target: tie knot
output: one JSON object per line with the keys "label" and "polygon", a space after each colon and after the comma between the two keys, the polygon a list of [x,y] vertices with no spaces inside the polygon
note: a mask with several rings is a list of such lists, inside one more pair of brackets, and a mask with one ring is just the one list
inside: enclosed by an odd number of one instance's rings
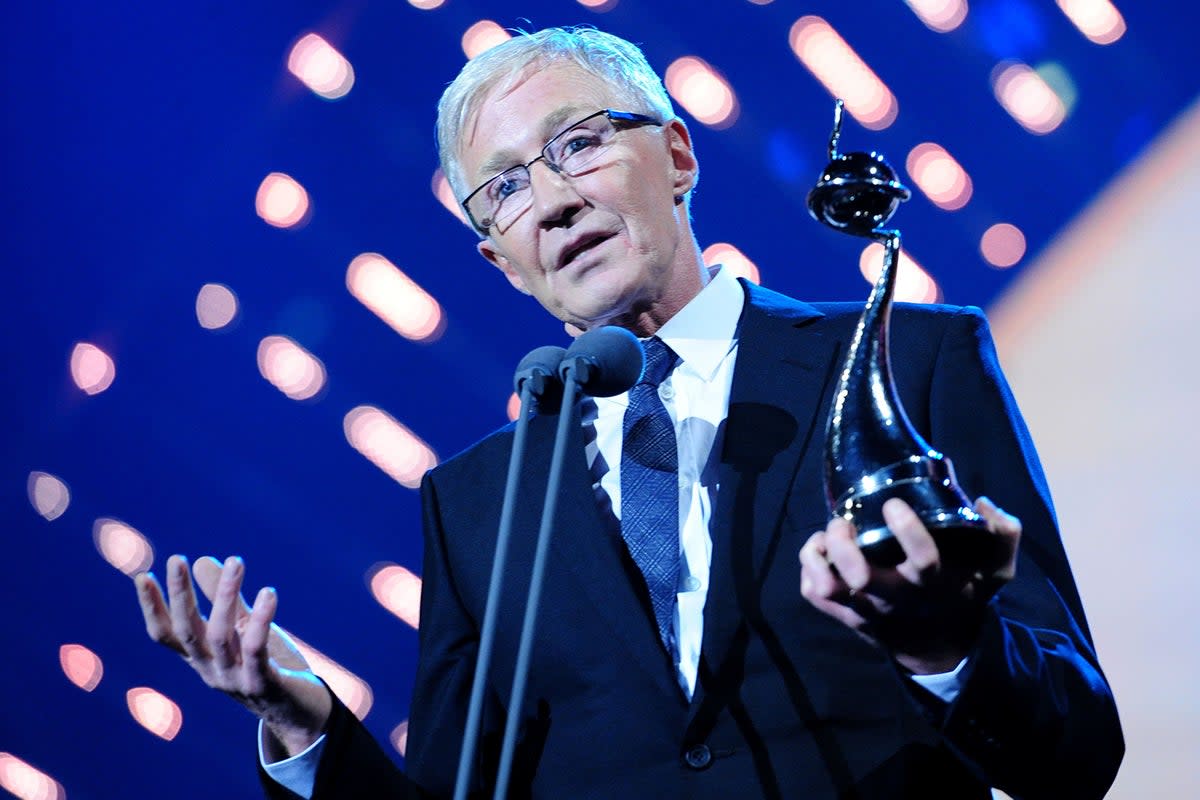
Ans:
{"label": "tie knot", "polygon": [[676,363],[677,357],[670,347],[657,337],[653,337],[641,343],[644,351],[645,361],[643,372],[638,384],[646,384],[656,387],[664,381]]}

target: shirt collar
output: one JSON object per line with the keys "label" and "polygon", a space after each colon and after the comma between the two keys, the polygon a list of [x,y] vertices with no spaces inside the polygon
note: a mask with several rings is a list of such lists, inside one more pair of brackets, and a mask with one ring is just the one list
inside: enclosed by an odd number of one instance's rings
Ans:
{"label": "shirt collar", "polygon": [[724,358],[736,342],[737,328],[745,300],[745,293],[730,269],[718,266],[707,285],[682,309],[663,325],[656,334],[662,340],[680,357],[684,364],[705,380],[711,380]]}

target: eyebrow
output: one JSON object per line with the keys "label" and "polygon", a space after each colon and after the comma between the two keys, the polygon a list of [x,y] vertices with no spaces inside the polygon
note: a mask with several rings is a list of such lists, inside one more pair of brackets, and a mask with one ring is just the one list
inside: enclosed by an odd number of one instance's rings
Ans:
{"label": "eyebrow", "polygon": [[[561,128],[568,122],[583,114],[582,106],[572,104],[558,108],[545,116],[538,125],[543,141],[561,132]],[[515,151],[506,149],[499,151],[488,158],[479,168],[479,175],[485,179],[492,177],[509,168],[524,163],[522,156]]]}

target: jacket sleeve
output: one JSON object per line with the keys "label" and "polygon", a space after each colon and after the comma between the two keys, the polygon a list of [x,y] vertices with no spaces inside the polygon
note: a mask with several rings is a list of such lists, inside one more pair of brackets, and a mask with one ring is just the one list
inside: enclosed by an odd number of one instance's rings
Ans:
{"label": "jacket sleeve", "polygon": [[[357,718],[331,691],[333,706],[325,731],[326,740],[314,780],[312,800],[404,800],[417,796],[409,780]],[[299,796],[272,779],[259,764],[258,768],[261,785],[266,796],[272,800],[299,800]]]}
{"label": "jacket sleeve", "polygon": [[1102,672],[1059,532],[1045,478],[1027,429],[1000,368],[991,335],[981,311],[970,307],[956,313],[940,346],[930,390],[931,444],[952,459],[960,485],[973,497],[984,494],[1021,520],[1023,528],[1015,578],[992,599],[981,635],[969,660],[963,690],[946,711],[942,728],[948,744],[990,784],[1018,798],[1101,798],[1108,791],[1123,756],[1124,743],[1113,694]]}
{"label": "jacket sleeve", "polygon": [[[441,506],[432,472],[426,475],[421,488],[423,513],[424,547],[420,628],[419,633],[420,652],[411,705],[406,765],[414,784],[420,786],[420,797],[451,797],[454,792],[478,653],[480,623],[468,610],[457,589],[455,577],[451,572]],[[478,742],[472,766],[470,792],[473,798],[486,790],[484,779],[494,773],[499,732],[503,730],[503,718],[493,693],[485,694]],[[491,551],[478,554],[490,564]]]}

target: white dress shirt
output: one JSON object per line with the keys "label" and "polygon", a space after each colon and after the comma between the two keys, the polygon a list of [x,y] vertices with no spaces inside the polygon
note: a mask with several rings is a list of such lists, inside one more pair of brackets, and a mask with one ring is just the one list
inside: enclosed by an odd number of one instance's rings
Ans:
{"label": "white dress shirt", "polygon": [[[677,678],[688,699],[694,693],[702,640],[704,607],[708,590],[712,545],[709,526],[718,491],[717,472],[721,443],[718,438],[727,414],[729,393],[737,350],[737,328],[744,301],[743,289],[729,270],[718,270],[702,291],[655,334],[679,357],[676,367],[659,387],[659,395],[674,425],[678,450],[679,483],[680,563],[674,631],[678,647]],[[594,427],[594,436],[586,434],[588,462],[596,485],[605,495],[598,497],[602,509],[607,506],[618,531],[621,514],[620,477],[623,419],[628,403],[627,392],[616,396],[594,399],[594,415],[585,410],[584,423]]]}

